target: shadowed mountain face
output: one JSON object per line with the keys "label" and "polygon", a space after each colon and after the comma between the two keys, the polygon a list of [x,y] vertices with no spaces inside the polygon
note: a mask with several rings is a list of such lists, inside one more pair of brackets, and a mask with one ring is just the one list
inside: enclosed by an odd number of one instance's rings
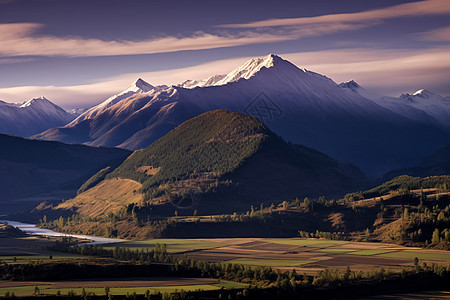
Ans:
{"label": "shadowed mountain face", "polygon": [[419,177],[437,176],[442,175],[446,175],[450,174],[450,145],[448,145],[423,158],[419,163],[413,167],[404,169],[395,170],[386,174],[385,179],[390,179],[400,175],[407,175]]}
{"label": "shadowed mountain face", "polygon": [[[1,194],[0,203],[5,210],[6,205],[19,208],[24,201],[13,200],[23,197],[33,196],[50,192],[54,193],[63,189],[66,193],[59,194],[59,200],[72,196],[82,183],[100,169],[108,165],[118,165],[131,153],[127,150],[107,148],[97,148],[80,145],[69,145],[57,142],[31,140],[0,134],[0,186]],[[32,202],[47,200],[39,197],[34,200],[30,199],[26,200]]]}
{"label": "shadowed mountain face", "polygon": [[266,57],[253,59],[225,76],[218,76],[193,84],[183,84],[186,88],[177,86],[152,88],[146,85],[147,91],[140,89],[133,95],[116,102],[103,103],[93,109],[96,113],[90,117],[85,113],[76,120],[63,128],[54,128],[35,136],[39,139],[84,143],[99,146],[117,146],[129,149],[137,149],[144,148],[183,122],[204,112],[216,109],[226,109],[236,112],[241,112],[256,116],[274,132],[289,141],[316,149],[340,160],[351,162],[373,177],[379,176],[392,169],[412,165],[429,153],[448,143],[450,134],[431,118],[413,118],[394,111],[347,88],[343,88],[325,76],[299,68],[275,55],[270,55]]}
{"label": "shadowed mountain face", "polygon": [[28,137],[35,134],[56,126],[61,126],[65,125],[74,119],[76,115],[70,113],[46,99],[45,97],[41,97],[37,98],[34,98],[22,104],[13,104],[0,101],[0,133],[18,135],[16,136]]}
{"label": "shadowed mountain face", "polygon": [[[61,206],[65,209],[78,209],[84,212],[95,211],[95,208],[87,210],[83,206],[96,204],[101,206],[104,204],[94,202],[113,185],[125,184],[124,179],[132,179],[143,184],[139,192],[143,194],[143,202],[158,207],[160,212],[173,214],[173,209],[195,209],[202,213],[211,212],[219,213],[248,210],[249,205],[278,203],[298,197],[342,194],[360,187],[365,183],[365,176],[354,166],[339,162],[322,153],[306,147],[288,143],[271,131],[257,119],[248,115],[221,110],[214,110],[200,115],[185,122],[145,149],[136,151],[102,181]],[[128,203],[125,197],[123,207]],[[137,188],[130,185],[131,190]],[[127,191],[121,191],[125,196]]]}

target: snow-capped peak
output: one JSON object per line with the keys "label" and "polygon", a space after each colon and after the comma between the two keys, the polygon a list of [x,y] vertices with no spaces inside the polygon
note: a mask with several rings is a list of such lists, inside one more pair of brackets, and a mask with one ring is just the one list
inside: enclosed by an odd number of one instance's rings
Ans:
{"label": "snow-capped peak", "polygon": [[440,96],[429,91],[424,89],[421,89],[412,94],[407,93],[403,93],[399,98],[411,102],[416,102],[421,99],[438,100],[442,99],[443,97]]}
{"label": "snow-capped peak", "polygon": [[43,96],[39,96],[41,97],[36,97],[29,100],[23,103],[20,107],[22,108],[26,107],[40,105],[38,106],[47,105],[49,104],[53,106],[55,105],[52,103],[47,99]]}
{"label": "snow-capped peak", "polygon": [[102,111],[114,105],[122,100],[132,96],[136,94],[147,93],[156,88],[139,77],[138,79],[133,82],[129,87],[120,93],[112,96],[96,106],[91,108],[76,118],[73,122],[68,125],[76,124],[84,120],[93,118],[97,115]]}
{"label": "snow-capped peak", "polygon": [[98,105],[101,107],[109,106],[113,105],[121,100],[133,95],[137,93],[145,93],[151,91],[155,87],[140,78],[139,78],[131,84],[128,88],[120,93],[113,96],[109,98],[100,104]]}
{"label": "snow-capped peak", "polygon": [[218,75],[214,75],[206,79],[200,81],[196,80],[192,80],[190,79],[186,80],[180,84],[176,85],[179,87],[186,88],[192,89],[190,88],[201,87],[206,87],[215,85],[218,81],[222,80],[226,75],[222,74]]}
{"label": "snow-capped peak", "polygon": [[429,91],[424,89],[421,89],[417,91],[412,95],[417,96],[424,98],[429,98],[436,95],[436,94],[433,93]]}
{"label": "snow-capped peak", "polygon": [[36,111],[40,111],[44,113],[52,115],[54,114],[58,114],[61,116],[69,115],[66,111],[43,96],[39,96],[41,97],[36,97],[29,100],[25,102],[21,105],[20,106],[21,109],[28,109]]}
{"label": "snow-capped peak", "polygon": [[139,78],[126,90],[131,91],[138,92],[142,91],[143,92],[147,92],[153,89],[155,87],[140,78]]}
{"label": "snow-capped peak", "polygon": [[270,54],[260,58],[255,58],[251,59],[245,63],[241,66],[235,69],[228,74],[222,79],[213,85],[219,86],[217,85],[223,85],[228,83],[237,81],[241,79],[248,79],[252,77],[264,68],[268,69],[274,67],[275,65],[279,65],[284,63],[291,64],[280,57],[274,54]]}

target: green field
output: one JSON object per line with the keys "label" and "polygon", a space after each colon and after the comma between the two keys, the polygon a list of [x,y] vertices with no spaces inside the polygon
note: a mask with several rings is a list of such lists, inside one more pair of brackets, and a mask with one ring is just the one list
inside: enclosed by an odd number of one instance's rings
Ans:
{"label": "green field", "polygon": [[[0,288],[0,296],[4,296],[6,294],[4,293],[10,292],[10,293],[14,292],[16,296],[22,295],[25,294],[33,294],[35,287],[36,286],[20,286],[16,287],[4,287]],[[51,287],[51,285],[40,285],[39,288],[41,290]]]}
{"label": "green field", "polygon": [[[136,293],[137,294],[145,294],[148,289],[152,293],[170,293],[178,291],[213,290],[217,290],[222,288],[227,289],[239,289],[248,287],[248,284],[226,281],[221,281],[216,283],[210,284],[186,285],[161,286],[141,287],[114,287],[110,288],[110,293],[113,295],[123,295]],[[74,292],[77,296],[82,294],[83,288],[52,288],[52,285],[40,285],[39,287],[41,295],[56,295],[59,291],[62,295],[66,295],[70,292]],[[17,296],[26,295],[33,295],[36,286],[19,286],[17,287],[6,287],[0,288],[0,296],[4,296],[6,292],[13,293]],[[96,295],[105,295],[105,287],[92,287],[84,289],[87,294],[92,293]]]}
{"label": "green field", "polygon": [[220,281],[220,282],[213,284],[210,285],[215,286],[216,286],[220,288],[229,289],[237,289],[246,288],[250,285],[246,284],[237,282],[227,281]]}
{"label": "green field", "polygon": [[449,254],[437,253],[428,253],[419,251],[401,250],[402,251],[397,251],[389,253],[381,254],[378,256],[397,258],[413,259],[416,257],[420,259],[421,260],[428,260],[445,261],[450,262],[450,251]]}
{"label": "green field", "polygon": [[[28,255],[2,256],[0,256],[0,260],[7,263],[27,263],[37,261],[54,261],[67,260],[74,261],[72,260],[77,259],[85,260],[90,258],[88,256],[84,256],[77,254],[48,251],[45,254]],[[16,262],[13,261],[15,257]],[[52,256],[52,259],[49,257]]]}
{"label": "green field", "polygon": [[167,251],[170,253],[176,253],[204,249],[210,249],[224,246],[224,244],[213,242],[209,242],[201,240],[170,239],[149,239],[151,240],[131,241],[124,242],[113,244],[111,244],[104,249],[112,249],[116,246],[129,248],[134,250],[138,249],[139,250],[151,249],[155,248],[156,244],[167,244]]}
{"label": "green field", "polygon": [[314,239],[301,239],[293,238],[291,239],[265,239],[262,241],[266,242],[280,244],[299,246],[316,247],[321,248],[330,247],[338,245],[342,245],[350,243],[347,241],[328,240]]}
{"label": "green field", "polygon": [[276,267],[280,267],[297,266],[313,262],[315,261],[300,260],[278,259],[266,259],[244,258],[237,258],[239,259],[235,259],[226,261],[228,263],[242,264],[249,265],[261,266]]}
{"label": "green field", "polygon": [[358,251],[357,249],[353,249],[335,248],[326,248],[317,250],[319,252],[331,253],[344,254],[353,252]]}
{"label": "green field", "polygon": [[[136,293],[137,294],[145,294],[148,289],[152,293],[156,293],[160,292],[162,293],[166,292],[171,293],[177,291],[213,290],[217,290],[221,287],[210,285],[180,285],[178,286],[150,287],[132,287],[114,288],[110,288],[110,293],[113,295],[123,295]],[[82,293],[82,288],[66,288],[62,289],[46,289],[41,291],[41,294],[54,295],[59,291],[63,295],[65,295],[72,291],[79,295]],[[85,288],[85,293],[94,293],[97,295],[105,295],[105,288]]]}
{"label": "green field", "polygon": [[396,250],[378,249],[364,249],[362,250],[352,251],[352,252],[348,254],[357,255],[359,255],[368,256],[386,254],[396,252],[397,252]]}

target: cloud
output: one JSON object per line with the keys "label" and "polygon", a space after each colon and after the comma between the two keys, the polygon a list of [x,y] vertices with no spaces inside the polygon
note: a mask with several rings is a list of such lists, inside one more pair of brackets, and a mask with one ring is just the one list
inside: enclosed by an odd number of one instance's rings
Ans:
{"label": "cloud", "polygon": [[121,40],[111,40],[89,39],[78,37],[61,38],[52,36],[37,36],[36,31],[42,27],[42,24],[28,23],[14,23],[12,24],[0,24],[0,55],[9,56],[60,56],[73,57],[127,55],[162,53],[189,50],[209,49],[263,43],[270,43],[283,41],[293,39],[292,35],[286,34],[283,35],[268,33],[251,32],[227,33],[221,35],[199,32],[191,36],[183,37],[168,36],[154,39],[148,39],[139,41]]}
{"label": "cloud", "polygon": [[0,64],[6,64],[23,63],[33,61],[33,59],[29,58],[0,58]]}
{"label": "cloud", "polygon": [[427,41],[442,42],[450,42],[450,26],[448,27],[440,28],[432,30],[425,32],[419,33],[416,35],[419,39]]}
{"label": "cloud", "polygon": [[272,19],[240,24],[230,24],[220,25],[220,27],[233,28],[257,28],[268,27],[291,26],[307,25],[314,24],[321,24],[325,25],[334,24],[362,23],[373,22],[377,22],[388,19],[406,17],[411,17],[435,15],[441,15],[450,14],[450,6],[448,0],[426,0],[416,2],[397,5],[384,8],[354,13],[333,14],[311,17]]}
{"label": "cloud", "polygon": [[[384,50],[375,50],[363,48],[353,48],[333,50],[279,54],[284,58],[301,67],[326,75],[336,81],[337,83],[353,79],[365,87],[379,94],[397,96],[404,92],[413,92],[421,88],[425,88],[444,95],[450,95],[450,87],[447,82],[450,77],[450,47],[440,47],[431,49],[411,50],[404,49]],[[107,78],[86,85],[55,87],[57,86],[30,86],[6,88],[0,89],[0,99],[11,102],[22,102],[30,98],[43,95],[52,101],[66,108],[90,107],[125,89],[136,79],[140,77],[154,85],[165,84],[176,84],[188,79],[203,79],[215,74],[225,74],[247,61],[251,57],[241,57],[232,59],[214,61],[195,66],[168,70],[142,73],[133,73]]]}
{"label": "cloud", "polygon": [[413,92],[421,88],[425,88],[444,95],[450,95],[450,88],[448,78],[450,78],[450,47],[439,47],[427,49],[394,49],[390,50],[356,49],[345,49],[298,53],[285,54],[284,57],[297,65],[328,76],[337,82],[347,81],[353,79],[365,87],[379,94],[397,96],[404,92]]}
{"label": "cloud", "polygon": [[[295,40],[305,37],[318,36],[337,32],[355,30],[377,24],[385,20],[395,18],[450,14],[450,7],[447,0],[426,0],[378,9],[354,13],[332,14],[313,17],[274,19],[242,24],[230,24],[217,26],[229,28],[220,30],[219,33],[196,32],[188,36],[165,36],[140,40],[105,40],[93,38],[73,37],[60,37],[38,34],[43,24],[31,23],[22,23],[0,24],[0,56],[51,56],[74,57],[103,56],[130,55],[164,53],[180,51],[210,49]],[[434,33],[435,37],[440,33]]]}

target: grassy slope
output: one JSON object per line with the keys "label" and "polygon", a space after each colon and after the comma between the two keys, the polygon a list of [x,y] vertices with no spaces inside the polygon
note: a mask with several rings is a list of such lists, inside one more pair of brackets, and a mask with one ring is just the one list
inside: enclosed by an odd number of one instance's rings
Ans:
{"label": "grassy slope", "polygon": [[141,184],[129,179],[110,179],[104,181],[92,188],[72,199],[66,201],[58,205],[56,209],[74,210],[81,215],[94,217],[112,212],[116,212],[125,205],[131,203],[140,203],[142,200],[142,194],[136,192],[141,188]]}

